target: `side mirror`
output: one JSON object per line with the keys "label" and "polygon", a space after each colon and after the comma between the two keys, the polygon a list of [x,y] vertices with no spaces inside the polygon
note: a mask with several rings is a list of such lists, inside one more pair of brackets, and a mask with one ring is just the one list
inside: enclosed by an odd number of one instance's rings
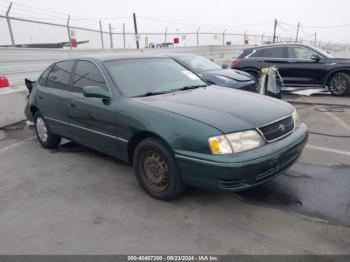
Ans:
{"label": "side mirror", "polygon": [[102,88],[98,86],[88,86],[83,88],[83,95],[86,97],[90,97],[106,99],[111,99],[111,96],[109,92]]}
{"label": "side mirror", "polygon": [[222,67],[223,69],[227,69],[228,67],[228,65],[227,64],[223,64]]}
{"label": "side mirror", "polygon": [[321,57],[318,55],[315,54],[311,56],[311,60],[315,60],[313,61],[317,62],[321,60]]}

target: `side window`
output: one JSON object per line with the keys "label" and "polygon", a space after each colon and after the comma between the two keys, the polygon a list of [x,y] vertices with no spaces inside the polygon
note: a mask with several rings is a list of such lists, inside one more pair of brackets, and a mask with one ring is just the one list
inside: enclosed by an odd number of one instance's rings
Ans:
{"label": "side window", "polygon": [[46,83],[48,75],[52,67],[52,65],[48,67],[41,75],[39,79],[39,84],[42,86],[46,86]]}
{"label": "side window", "polygon": [[70,88],[69,89],[70,78],[74,63],[74,61],[62,61],[64,62],[59,62],[53,65],[52,69],[49,74],[47,79],[47,83],[46,86],[48,87],[65,90],[69,90]]}
{"label": "side window", "polygon": [[108,90],[107,87],[105,80],[101,72],[97,66],[91,62],[87,61],[78,61],[73,79],[73,88],[75,92],[81,92],[82,87],[91,86],[98,86]]}
{"label": "side window", "polygon": [[253,57],[264,58],[287,58],[287,51],[285,47],[269,47],[267,48],[255,50],[255,52],[251,55],[249,57],[255,58]]}
{"label": "side window", "polygon": [[274,47],[270,48],[267,48],[260,51],[262,51],[260,55],[261,57],[276,58],[287,58],[286,49],[285,47]]}
{"label": "side window", "polygon": [[311,56],[315,54],[317,54],[311,50],[301,47],[289,47],[289,54],[290,58],[297,59],[302,59],[304,60],[311,59]]}

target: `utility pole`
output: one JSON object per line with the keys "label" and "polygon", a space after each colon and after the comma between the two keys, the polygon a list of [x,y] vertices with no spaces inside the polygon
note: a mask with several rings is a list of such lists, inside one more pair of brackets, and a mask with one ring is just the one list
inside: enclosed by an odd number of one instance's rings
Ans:
{"label": "utility pole", "polygon": [[277,19],[275,17],[274,24],[274,28],[273,39],[273,43],[277,42],[276,41],[276,31],[278,23]]}
{"label": "utility pole", "polygon": [[224,47],[225,43],[225,34],[226,30],[224,30],[222,34],[222,44]]}
{"label": "utility pole", "polygon": [[102,24],[101,20],[99,21],[100,29],[101,43],[102,49],[104,49],[104,42],[103,37]]}
{"label": "utility pole", "polygon": [[136,15],[137,14],[133,13],[133,17],[134,25],[135,35],[136,45],[137,49],[139,49],[139,45],[138,34],[137,26]]}
{"label": "utility pole", "polygon": [[298,43],[299,32],[300,26],[300,22],[298,22],[297,28],[296,39],[296,43]]}
{"label": "utility pole", "polygon": [[123,46],[125,50],[126,47],[126,41],[125,28],[125,24],[124,22],[122,27],[123,29]]}
{"label": "utility pole", "polygon": [[164,37],[164,43],[168,42],[167,41],[167,29],[168,29],[166,26]]}
{"label": "utility pole", "polygon": [[11,2],[7,10],[6,15],[7,22],[10,34],[11,39],[11,43],[14,48],[15,45],[14,37],[13,35],[11,23],[9,16],[9,13],[12,6],[12,2]]}
{"label": "utility pole", "polygon": [[200,29],[199,27],[196,33],[197,42],[197,46],[199,46],[199,33]]}
{"label": "utility pole", "polygon": [[70,15],[68,15],[67,23],[67,27],[68,37],[70,49],[72,49],[72,44],[70,32],[70,26],[69,28],[70,19]]}
{"label": "utility pole", "polygon": [[264,38],[265,32],[264,32],[261,37],[261,43],[263,46],[264,42]]}
{"label": "utility pole", "polygon": [[112,28],[111,23],[109,23],[109,27],[110,41],[110,48],[113,49],[113,41]]}
{"label": "utility pole", "polygon": [[314,43],[316,47],[317,44],[317,32],[315,32],[314,37]]}

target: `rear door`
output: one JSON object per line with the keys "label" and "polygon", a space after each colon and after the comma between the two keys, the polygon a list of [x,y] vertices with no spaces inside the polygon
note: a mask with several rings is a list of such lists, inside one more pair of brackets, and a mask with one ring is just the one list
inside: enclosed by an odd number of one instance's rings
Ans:
{"label": "rear door", "polygon": [[[104,76],[98,65],[91,61],[85,60],[78,60],[76,66],[74,74],[72,78],[72,90],[75,94],[74,99],[69,100],[68,113],[69,121],[71,125],[73,134],[73,139],[79,143],[93,148],[99,151],[116,156],[118,157],[119,153],[117,136],[116,115],[116,105],[118,101],[118,97],[112,93]],[[88,97],[84,97],[82,88],[87,86],[98,86],[103,88],[110,92],[112,99],[109,100],[105,99]]]}
{"label": "rear door", "polygon": [[49,127],[53,133],[61,135],[66,137],[70,137],[70,133],[68,124],[67,113],[67,107],[70,96],[70,92],[71,86],[70,84],[71,80],[71,73],[73,69],[75,61],[73,60],[68,60],[66,61],[58,62],[54,64],[48,74],[47,79],[43,80],[44,78],[39,81],[39,90],[37,98],[38,100],[38,106],[41,112],[48,123]]}
{"label": "rear door", "polygon": [[288,62],[288,51],[287,47],[283,46],[277,46],[275,47],[268,47],[261,49],[255,50],[257,51],[248,57],[250,58],[254,58],[258,65],[259,69],[260,69],[273,66],[279,67],[278,68],[283,78],[284,70],[284,68],[287,66]]}

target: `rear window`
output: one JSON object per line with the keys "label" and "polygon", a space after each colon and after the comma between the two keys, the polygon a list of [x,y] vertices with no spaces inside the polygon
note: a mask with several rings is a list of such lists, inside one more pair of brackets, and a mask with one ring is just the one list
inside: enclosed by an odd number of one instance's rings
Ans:
{"label": "rear window", "polygon": [[199,72],[203,71],[218,70],[222,69],[220,66],[208,59],[200,56],[192,55],[179,55],[175,56],[175,58],[192,69]]}
{"label": "rear window", "polygon": [[41,75],[39,79],[39,84],[42,86],[46,86],[46,83],[48,75],[52,67],[52,65],[48,67]]}
{"label": "rear window", "polygon": [[54,64],[48,76],[47,83],[47,87],[48,87],[65,90],[69,90],[70,80],[71,73],[74,65],[74,61],[72,60],[70,61],[65,61]]}
{"label": "rear window", "polygon": [[246,57],[250,54],[253,53],[253,49],[244,49],[240,55],[239,54],[238,59],[241,59]]}

